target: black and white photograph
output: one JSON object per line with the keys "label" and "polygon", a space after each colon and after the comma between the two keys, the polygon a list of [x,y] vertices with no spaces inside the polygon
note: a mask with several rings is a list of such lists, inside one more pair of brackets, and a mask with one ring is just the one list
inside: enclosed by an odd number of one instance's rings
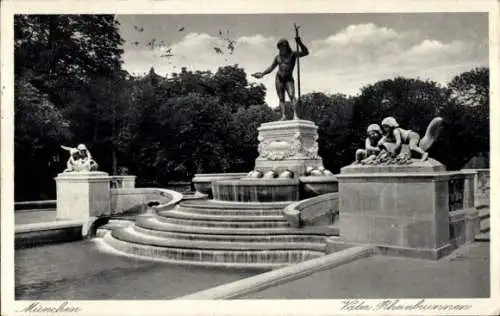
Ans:
{"label": "black and white photograph", "polygon": [[[393,10],[341,8],[341,0],[320,10],[322,1],[297,1],[274,6],[262,0],[258,6],[241,1],[240,9],[223,1],[186,2],[178,10],[168,1],[151,1],[134,11],[128,1],[117,1],[98,12],[95,4],[42,1],[30,8],[30,1],[2,1],[2,206],[2,303],[2,315],[41,314],[120,315],[322,315],[366,313],[492,315],[500,313],[500,306],[492,300],[499,292],[494,247],[490,238],[498,229],[490,229],[490,206],[494,201],[494,143],[493,122],[498,87],[498,1],[452,1],[457,7],[446,6],[447,0],[432,2],[441,7],[410,10],[413,1],[401,1]],[[498,213],[492,208],[491,223],[498,223]]]}

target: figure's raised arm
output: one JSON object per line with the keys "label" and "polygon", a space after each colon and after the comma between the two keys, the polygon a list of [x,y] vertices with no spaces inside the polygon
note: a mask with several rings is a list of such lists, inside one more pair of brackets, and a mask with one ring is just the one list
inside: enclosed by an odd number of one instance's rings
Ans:
{"label": "figure's raised arm", "polygon": [[252,74],[252,76],[259,79],[266,75],[270,73],[278,66],[277,58],[276,56],[273,60],[272,64],[265,70],[263,72],[259,72]]}
{"label": "figure's raised arm", "polygon": [[295,38],[298,45],[299,49],[297,52],[297,56],[300,57],[304,57],[310,54],[308,49],[303,43],[300,37],[297,37]]}

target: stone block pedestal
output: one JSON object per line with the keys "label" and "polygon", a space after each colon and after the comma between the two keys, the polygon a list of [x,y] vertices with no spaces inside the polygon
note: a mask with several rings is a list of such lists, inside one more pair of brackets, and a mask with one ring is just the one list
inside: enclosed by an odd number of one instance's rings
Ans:
{"label": "stone block pedestal", "polygon": [[255,170],[268,171],[274,169],[279,173],[287,169],[292,171],[299,175],[303,175],[307,167],[311,167],[315,168],[323,166],[322,159],[318,154],[317,133],[318,128],[313,122],[305,120],[288,120],[284,121],[277,121],[262,124],[258,129],[259,133],[258,139],[259,141],[258,150],[259,154],[255,164]]}
{"label": "stone block pedestal", "polygon": [[83,223],[82,235],[86,236],[90,227],[97,218],[111,215],[111,193],[110,184],[112,179],[106,172],[91,171],[93,172],[77,172],[61,173],[55,178],[56,182],[57,198],[57,219],[81,220]]}
{"label": "stone block pedestal", "polygon": [[391,254],[432,259],[436,259],[449,253],[453,248],[450,242],[450,229],[449,180],[453,177],[453,173],[445,171],[445,167],[435,160],[430,159],[424,162],[415,161],[410,165],[373,166],[353,165],[342,168],[341,174],[337,176],[339,183],[339,208],[340,216],[339,227],[342,238],[346,243],[359,244],[370,244],[378,247],[381,252]]}

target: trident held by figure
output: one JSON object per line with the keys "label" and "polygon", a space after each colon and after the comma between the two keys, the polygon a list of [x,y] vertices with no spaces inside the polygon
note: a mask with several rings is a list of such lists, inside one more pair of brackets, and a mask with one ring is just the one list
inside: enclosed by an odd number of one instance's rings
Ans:
{"label": "trident held by figure", "polygon": [[[294,120],[298,119],[297,112],[297,105],[300,101],[300,72],[299,59],[310,54],[307,48],[303,43],[299,35],[299,30],[300,26],[294,24],[297,51],[292,50],[289,43],[285,38],[278,41],[277,46],[279,51],[278,55],[274,58],[272,63],[266,70],[252,74],[253,77],[260,78],[272,72],[277,66],[278,68],[275,81],[276,90],[278,95],[281,112],[281,120],[286,120],[285,109],[285,90],[293,106],[293,118]],[[295,85],[293,75],[294,67],[297,62],[298,92],[298,99],[295,98]]]}
{"label": "trident held by figure", "polygon": [[[294,120],[296,117],[296,109],[301,106],[300,105],[301,89],[300,91],[301,86],[300,81],[300,58],[297,58],[297,101],[295,106],[294,107]],[[294,22],[294,26],[296,38],[296,50],[298,53],[299,49],[299,40],[300,42],[299,30],[300,26],[295,23]]]}

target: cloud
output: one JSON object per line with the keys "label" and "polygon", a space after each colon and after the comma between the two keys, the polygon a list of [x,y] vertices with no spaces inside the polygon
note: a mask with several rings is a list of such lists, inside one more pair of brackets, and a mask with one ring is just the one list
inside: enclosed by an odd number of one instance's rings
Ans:
{"label": "cloud", "polygon": [[370,47],[383,45],[386,43],[400,39],[403,36],[392,29],[384,27],[378,27],[374,24],[370,23],[368,24],[351,25],[335,34],[333,34],[324,39],[315,40],[311,42],[311,46],[316,49],[316,55],[320,56],[328,52],[329,50],[350,47]]}
{"label": "cloud", "polygon": [[[386,27],[368,23],[348,26],[323,38],[315,39],[306,44],[310,49],[311,55],[301,60],[301,89],[303,94],[314,91],[321,91],[327,93],[337,93],[356,94],[363,86],[396,76],[415,77],[434,80],[443,84],[450,80],[456,75],[477,66],[487,65],[487,45],[457,40],[449,42],[442,42],[429,36],[424,37],[416,32],[402,32]],[[236,44],[233,54],[223,48],[228,44],[220,38],[203,33],[191,33],[170,46],[174,56],[169,58],[160,57],[169,48],[159,47],[154,49],[140,48],[124,51],[124,68],[131,72],[144,73],[153,65],[158,73],[163,75],[178,71],[184,66],[193,70],[207,70],[216,71],[218,67],[230,64],[237,64],[245,69],[248,74],[263,70],[268,67],[277,52],[276,45],[278,38],[259,34],[234,38]],[[268,89],[266,100],[272,106],[278,106],[277,98],[274,86],[274,75],[269,75],[259,81],[250,77],[249,80],[264,83]],[[222,48],[225,54],[217,54],[215,47]]]}

